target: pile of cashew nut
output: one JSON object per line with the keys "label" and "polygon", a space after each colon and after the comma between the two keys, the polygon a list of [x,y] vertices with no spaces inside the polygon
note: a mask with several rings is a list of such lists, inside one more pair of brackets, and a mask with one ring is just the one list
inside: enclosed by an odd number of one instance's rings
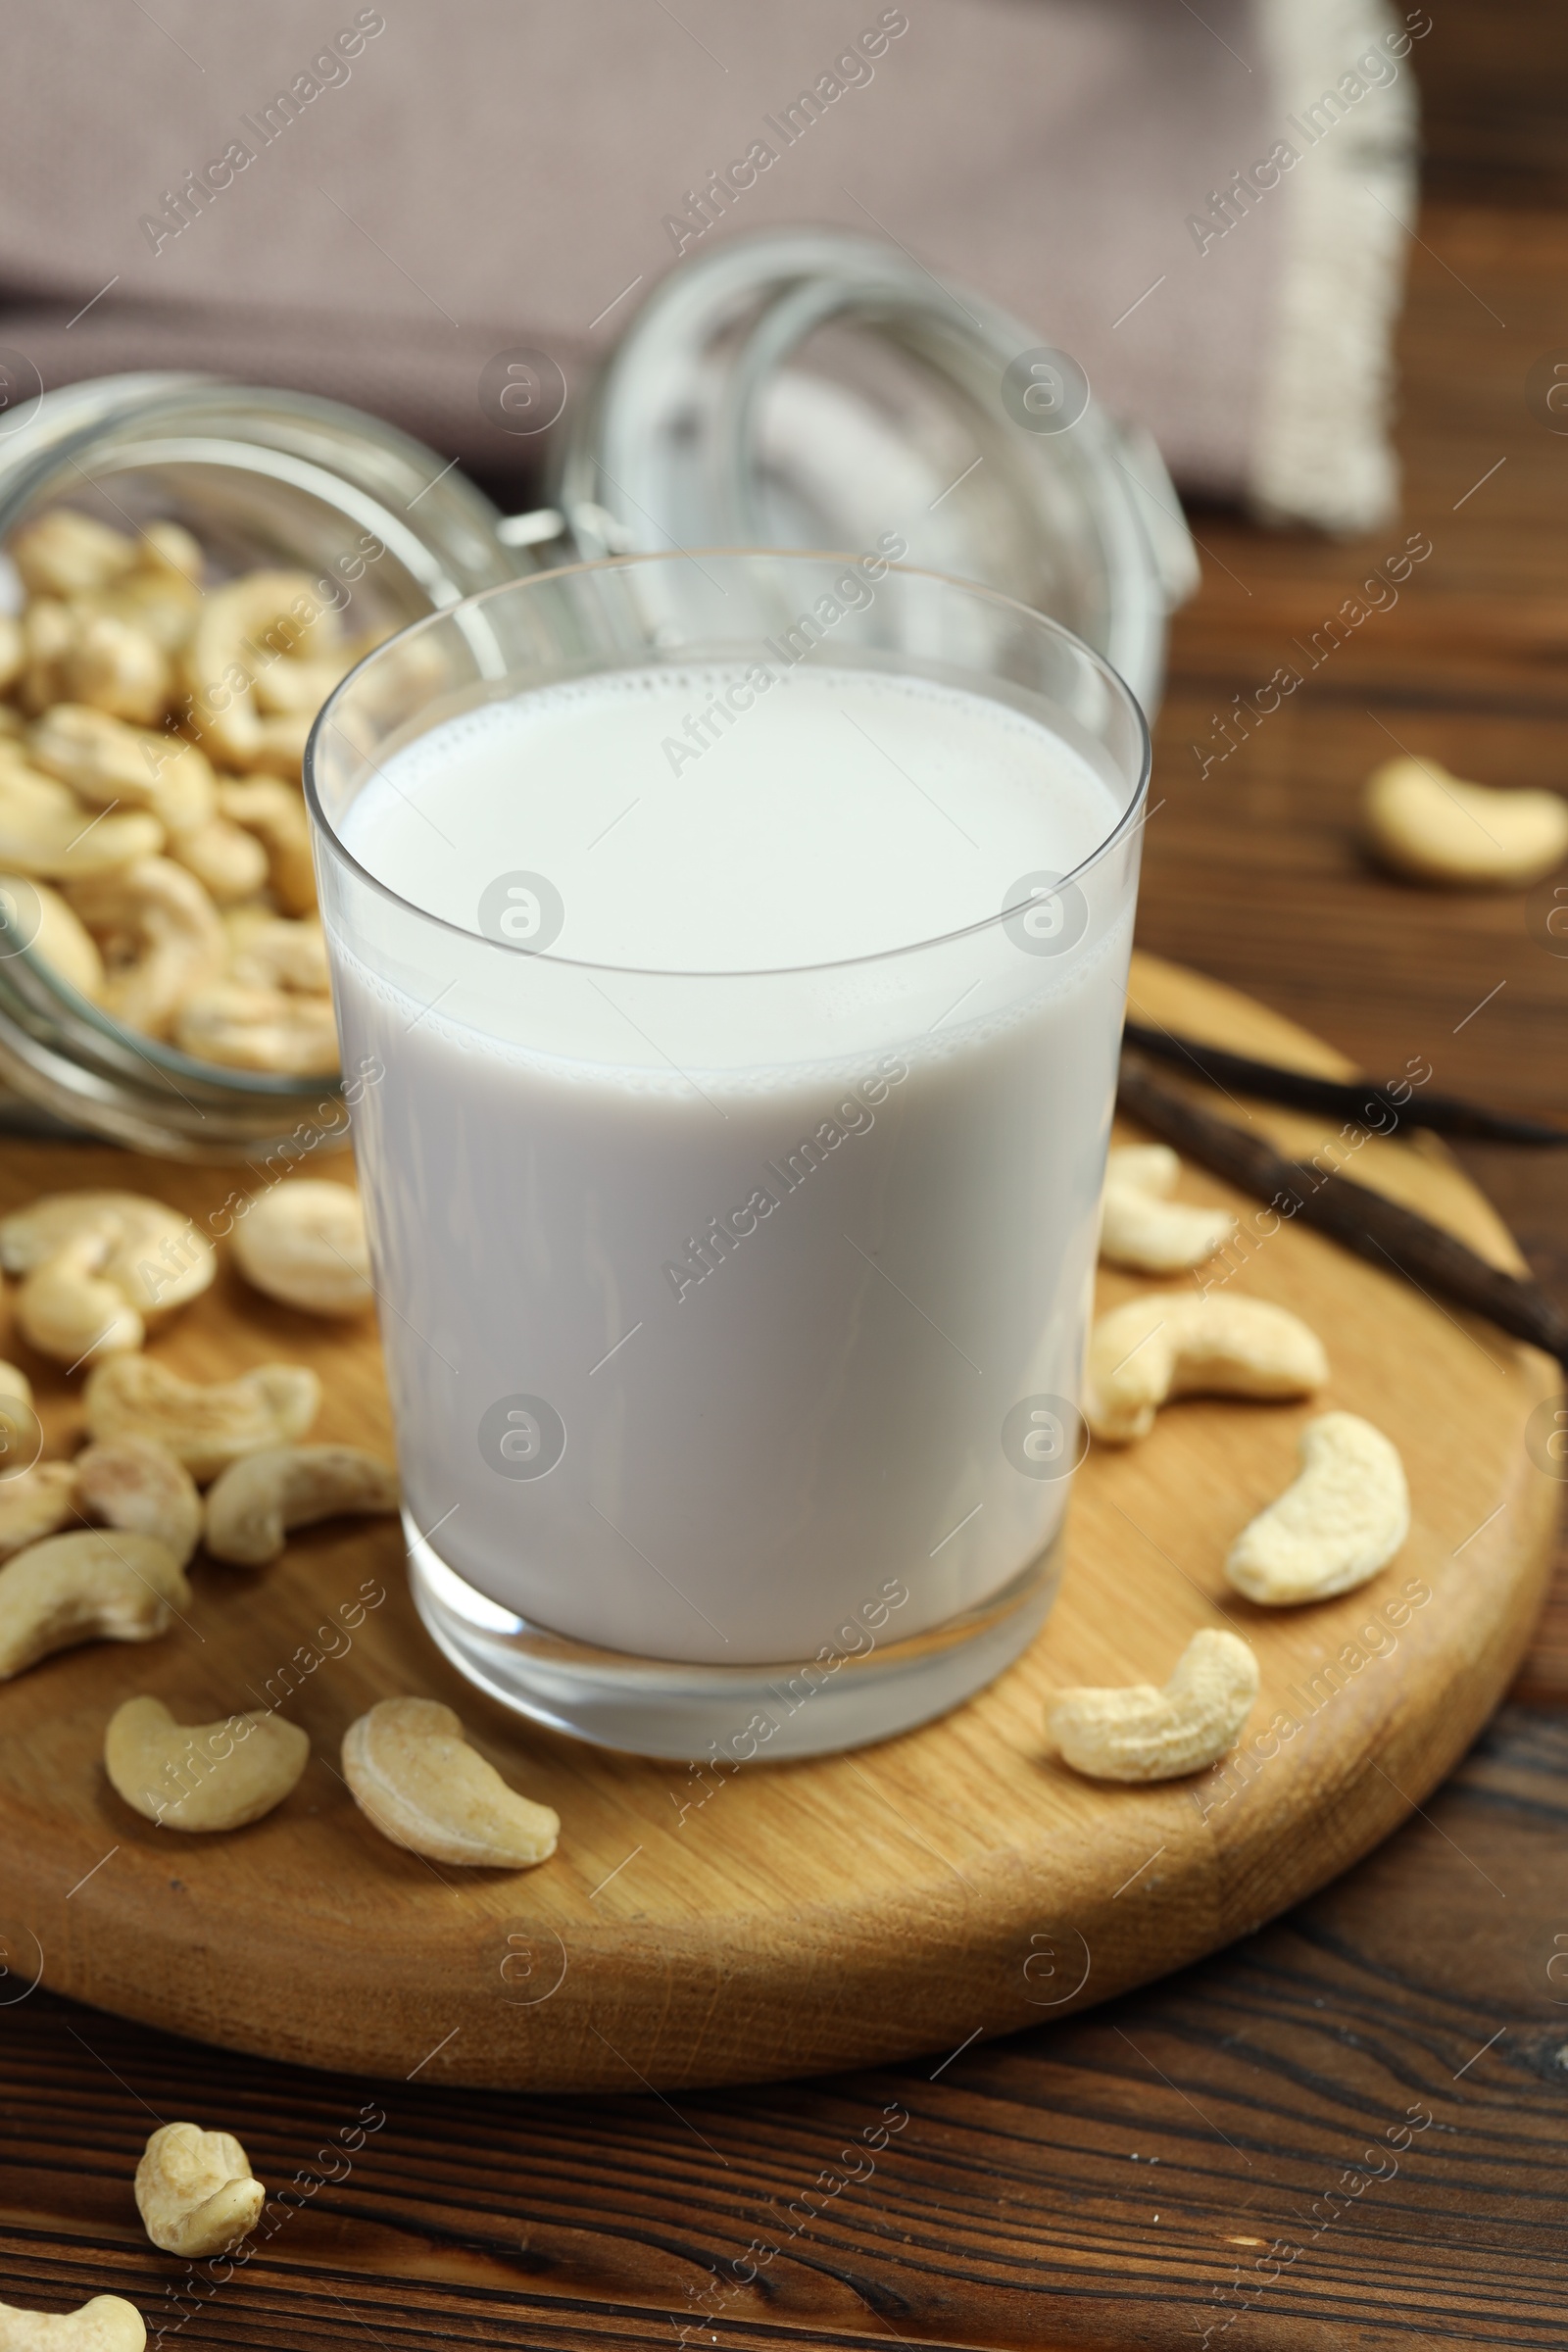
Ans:
{"label": "pile of cashew nut", "polygon": [[[142,1348],[149,1335],[210,1288],[218,1265],[213,1243],[179,1212],[139,1193],[84,1191],[47,1196],[0,1220],[0,1268],[17,1278],[15,1327],[27,1345],[85,1378],[81,1399],[88,1443],[72,1460],[39,1459],[0,1480],[0,1683],[84,1642],[151,1642],[187,1620],[192,1557],[257,1570],[281,1557],[291,1532],[340,1515],[395,1513],[400,1496],[393,1467],[355,1446],[308,1443],[322,1396],[318,1375],[298,1363],[268,1363],[225,1381],[187,1381]],[[514,1792],[465,1739],[459,1719],[438,1702],[413,1695],[384,1700],[351,1727],[342,1743],[342,1775],[367,1820],[393,1843],[445,1862],[517,1869],[548,1859],[560,1835],[557,1815]],[[141,1692],[125,1697],[107,1725],[103,1757],[109,1781],[123,1803],[167,1829],[205,1834],[241,1829],[275,1809],[299,1783],[311,1753],[306,1732],[265,1708],[200,1724],[182,1723],[160,1697]],[[250,1200],[236,1222],[232,1254],[247,1285],[285,1306],[332,1320],[364,1311],[373,1297],[362,1204],[345,1183],[294,1177]],[[30,1383],[19,1366],[0,1363],[0,1422],[13,1454],[36,1426]]]}
{"label": "pile of cashew nut", "polygon": [[202,548],[179,523],[161,521],[133,536],[64,506],[41,514],[8,543],[26,601],[21,614],[0,613],[0,892],[24,942],[72,989],[126,1026],[210,1063],[250,1071],[321,1075],[339,1063],[300,773],[304,747],[316,710],[374,638],[350,639],[302,573],[263,569],[208,586]]}
{"label": "pile of cashew nut", "polygon": [[[1329,1359],[1317,1335],[1291,1310],[1250,1297],[1172,1288],[1128,1298],[1096,1321],[1088,1346],[1082,1409],[1092,1439],[1120,1448],[1148,1438],[1165,1402],[1189,1395],[1282,1400],[1313,1396],[1330,1381]],[[1231,1588],[1258,1606],[1281,1607],[1320,1601],[1358,1589],[1391,1562],[1409,1535],[1409,1500],[1400,1454],[1385,1435],[1356,1414],[1331,1410],[1306,1423],[1299,1439],[1300,1474],[1237,1535],[1223,1564]],[[1236,1740],[1256,1695],[1260,1676],[1250,1645],[1236,1633],[1206,1628],[1194,1636],[1162,1690],[1149,1684],[1058,1690],[1048,1712],[1048,1734],[1062,1762],[1090,1778],[1146,1783],[1179,1777],[1217,1761]],[[1227,1244],[1236,1227],[1228,1212],[1175,1201],[1182,1163],[1168,1147],[1114,1149],[1109,1155],[1102,1211],[1101,1255],[1109,1263],[1154,1274],[1196,1269]]]}

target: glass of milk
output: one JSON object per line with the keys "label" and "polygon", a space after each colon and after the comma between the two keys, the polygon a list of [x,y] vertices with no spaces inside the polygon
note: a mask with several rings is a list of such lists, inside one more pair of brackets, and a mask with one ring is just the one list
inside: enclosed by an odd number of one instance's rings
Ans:
{"label": "glass of milk", "polygon": [[997,593],[895,565],[893,534],[860,557],[731,552],[630,557],[511,582],[414,625],[373,653],[334,693],[313,734],[306,774],[398,1439],[415,1595],[433,1639],[470,1679],[523,1713],[607,1746],[728,1765],[850,1746],[940,1713],[997,1676],[1039,1629],[1058,1582],[1070,1474],[1086,1444],[1077,1405],[1129,956],[1149,753],[1141,711],[1114,672],[1065,629]]}

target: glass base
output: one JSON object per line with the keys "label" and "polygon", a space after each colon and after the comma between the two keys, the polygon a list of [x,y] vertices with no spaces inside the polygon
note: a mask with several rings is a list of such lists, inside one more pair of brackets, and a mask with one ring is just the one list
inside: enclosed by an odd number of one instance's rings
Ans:
{"label": "glass base", "polygon": [[734,1668],[644,1659],[568,1640],[522,1619],[483,1596],[449,1566],[405,1516],[413,1592],[422,1623],[442,1651],[468,1680],[509,1708],[598,1746],[663,1759],[777,1760],[847,1749],[888,1738],[944,1713],[994,1680],[1028,1645],[1051,1608],[1060,1580],[1063,1534],[986,1603],[913,1637],[814,1660]]}

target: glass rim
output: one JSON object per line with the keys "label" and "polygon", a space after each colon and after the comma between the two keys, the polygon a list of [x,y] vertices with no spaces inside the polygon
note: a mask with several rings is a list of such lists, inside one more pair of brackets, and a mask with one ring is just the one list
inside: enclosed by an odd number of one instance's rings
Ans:
{"label": "glass rim", "polygon": [[[335,710],[362,675],[403,642],[501,597],[533,590],[580,573],[600,573],[656,564],[691,564],[700,559],[764,559],[775,563],[858,564],[864,559],[854,552],[759,546],[721,546],[633,553],[580,560],[499,583],[413,621],[371,650],[339,681],[317,713],[306,744],[302,767],[303,792],[321,847],[383,900],[441,931],[508,956],[585,974],[668,981],[725,981],[778,979],[854,969],[947,947],[1004,925],[1039,903],[1034,893],[976,921],[892,948],[800,964],[691,970],[665,966],[648,967],[561,955],[491,938],[427,909],[381,881],[347,847],[323,808],[317,783],[318,747],[335,721]],[[1110,684],[1134,716],[1139,747],[1138,775],[1126,807],[1109,832],[1079,863],[1057,877],[1053,895],[1076,883],[1141,822],[1152,777],[1152,747],[1148,720],[1135,694],[1112,664],[1064,624],[1001,591],[930,567],[888,562],[885,574],[931,582],[1014,612],[1045,634],[1060,641]]]}

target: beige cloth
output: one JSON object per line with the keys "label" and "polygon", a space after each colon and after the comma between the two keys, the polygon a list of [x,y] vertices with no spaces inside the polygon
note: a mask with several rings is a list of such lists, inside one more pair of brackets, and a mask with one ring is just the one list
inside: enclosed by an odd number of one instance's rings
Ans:
{"label": "beige cloth", "polygon": [[[150,11],[84,0],[0,0],[8,71],[0,97],[0,341],[23,350],[50,384],[126,368],[190,366],[320,391],[387,415],[483,476],[500,480],[532,452],[480,413],[477,376],[498,349],[535,343],[560,359],[573,391],[661,274],[720,237],[782,222],[824,221],[893,238],[942,277],[982,290],[1079,360],[1111,409],[1150,423],[1185,487],[1232,497],[1257,487],[1298,188],[1260,201],[1204,252],[1189,223],[1238,168],[1269,152],[1293,94],[1279,83],[1277,17],[1294,9],[1348,54],[1384,0],[1204,0],[1201,17],[1171,0],[398,0],[327,14],[313,0],[159,0]],[[688,199],[760,140],[777,159],[706,228]],[[788,144],[788,110],[805,90],[818,93],[818,116]],[[1394,91],[1367,98],[1393,122]]]}

